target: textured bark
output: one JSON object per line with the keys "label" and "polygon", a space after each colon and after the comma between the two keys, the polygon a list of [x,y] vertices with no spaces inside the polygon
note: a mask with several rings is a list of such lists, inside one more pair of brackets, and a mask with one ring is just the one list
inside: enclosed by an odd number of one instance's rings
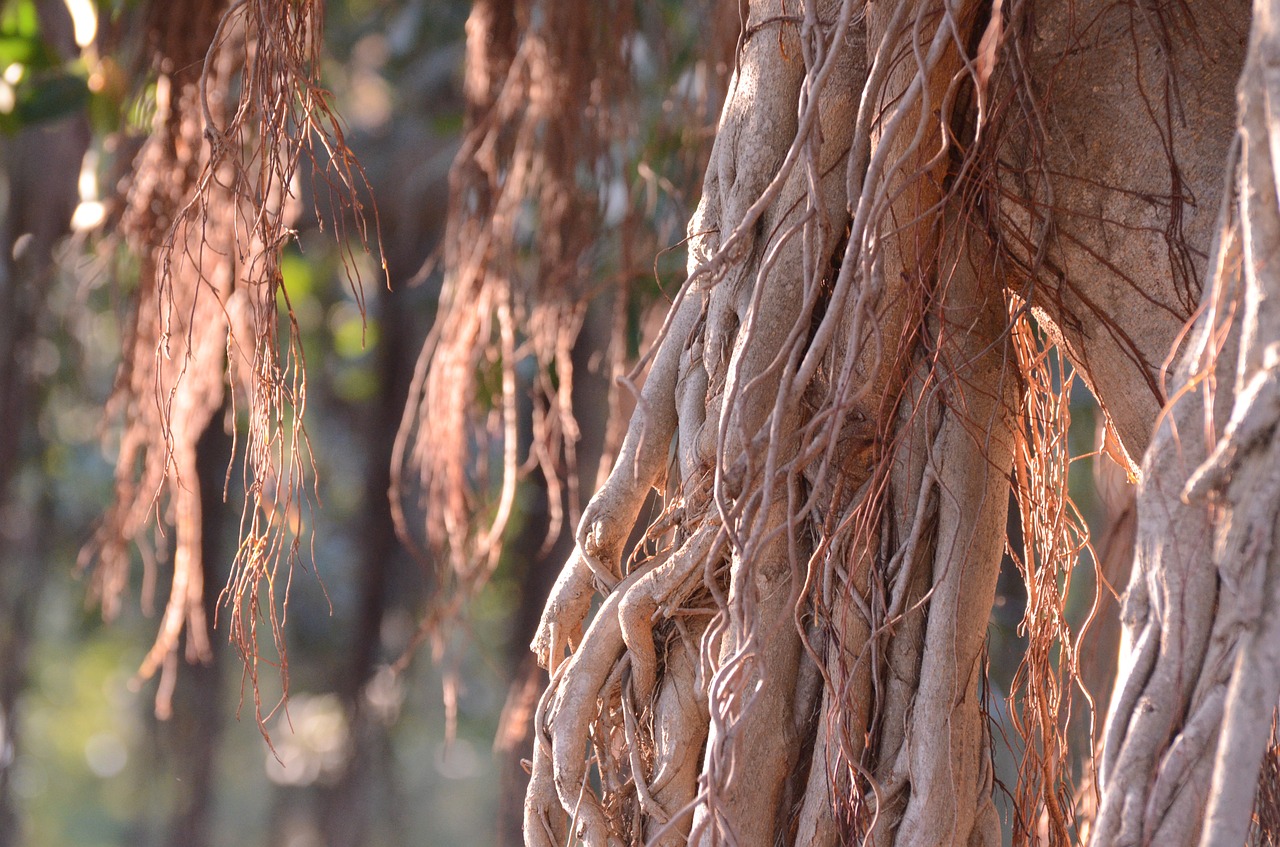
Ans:
{"label": "textured bark", "polygon": [[1007,139],[1001,150],[1002,199],[999,238],[1029,280],[1024,293],[1043,325],[1062,345],[1099,400],[1122,448],[1137,466],[1150,441],[1156,415],[1172,394],[1161,382],[1163,370],[1196,306],[1222,189],[1222,173],[1236,113],[1230,93],[1239,75],[1249,11],[1243,2],[1148,9],[1137,3],[1065,2],[1050,0],[1023,6],[1024,41],[1006,55],[1011,73],[1006,77],[1028,103],[1004,116]]}
{"label": "textured bark", "polygon": [[[978,689],[982,645],[1001,551],[1012,438],[1009,419],[1017,378],[999,341],[1006,316],[1001,286],[984,285],[959,224],[940,216],[947,165],[933,114],[961,63],[946,23],[909,4],[869,16],[867,37],[846,6],[806,7],[803,21],[789,21],[782,6],[754,5],[697,212],[690,224],[690,281],[674,307],[614,472],[585,511],[576,552],[553,592],[534,649],[555,674],[539,719],[551,735],[537,747],[525,837],[541,845],[557,815],[545,771],[552,771],[558,803],[589,844],[627,840],[626,809],[633,802],[651,838],[676,839],[690,807],[690,843],[750,843],[798,837],[805,843],[835,843],[850,832],[848,787],[830,788],[851,767],[875,776],[877,837],[990,843],[998,837]],[[636,735],[632,714],[645,715],[668,664],[653,648],[653,624],[688,604],[712,623],[696,642],[677,629],[664,638],[675,655],[699,647],[701,695],[689,696],[676,738],[700,737],[700,713],[709,728],[697,792],[675,809],[658,805],[648,789],[665,771],[640,762],[688,756],[668,747],[664,729]],[[880,563],[866,545],[818,541],[824,522],[850,525],[872,473],[878,425],[883,439],[920,446],[890,453],[886,500],[895,505],[889,534],[905,545]],[[675,506],[668,552],[626,571],[622,548],[648,487],[662,484],[670,444],[675,460],[665,485]],[[837,745],[817,742],[812,733],[835,720],[849,689],[824,699],[812,682],[851,666],[862,677],[882,662],[872,743],[859,753],[872,713],[842,726]],[[818,670],[828,631],[796,625],[807,615],[809,580],[817,580],[862,639],[833,640],[833,667]],[[638,761],[599,761],[603,796],[590,789],[580,747],[589,737],[605,757],[611,734],[642,753]],[[886,217],[912,223],[882,232],[877,218],[850,218],[850,189],[861,182]],[[851,93],[867,85],[866,43],[886,42],[861,112]],[[594,582],[606,589],[603,606],[578,644]],[[924,68],[892,64],[914,38],[926,56]],[[873,231],[890,245],[864,260],[857,251]],[[854,242],[835,277],[823,279],[839,248]],[[636,790],[610,784],[614,766],[628,773]],[[876,600],[886,605],[874,619],[858,620]],[[806,420],[802,398],[826,411]],[[872,581],[887,587],[874,601],[865,596]],[[870,270],[857,291],[854,268]],[[870,117],[891,103],[891,117]]]}
{"label": "textured bark", "polygon": [[[511,680],[494,747],[500,770],[498,844],[515,847],[523,842],[523,801],[530,777],[524,766],[532,746],[534,710],[548,679],[527,648],[536,630],[544,601],[565,559],[569,556],[575,543],[571,525],[556,517],[573,511],[564,486],[548,487],[540,477],[530,498],[535,502],[526,508],[526,523],[512,548],[530,553],[511,562],[518,570],[518,593],[507,644]],[[610,389],[602,374],[593,371],[590,363],[606,359],[611,341],[610,298],[599,298],[590,305],[582,331],[575,343],[572,356],[576,377],[573,387],[574,414],[583,421],[600,420],[608,409]],[[598,471],[604,446],[604,427],[584,425],[582,435],[575,448],[578,467],[558,469],[561,475],[576,474],[576,486],[589,490]],[[558,508],[550,508],[548,497],[561,496]],[[521,411],[522,424],[527,424],[530,417],[528,409]]]}
{"label": "textured bark", "polygon": [[1248,58],[1238,87],[1239,125],[1228,172],[1230,176],[1200,315],[1175,379],[1175,400],[1162,418],[1143,468],[1135,572],[1125,601],[1126,651],[1108,726],[1102,765],[1102,803],[1092,843],[1241,844],[1248,835],[1261,757],[1269,742],[1271,720],[1280,691],[1276,594],[1278,466],[1276,352],[1280,337],[1274,257],[1280,244],[1280,211],[1273,160],[1278,134],[1271,105],[1279,90],[1273,69],[1280,47],[1275,4],[1255,3]]}
{"label": "textured bark", "polygon": [[[999,566],[1014,446],[1026,443],[1017,414],[1040,361],[1011,355],[1008,339],[1029,306],[1102,399],[1119,457],[1142,455],[1165,397],[1159,373],[1197,302],[1231,128],[1230,84],[1238,74],[1246,12],[1239,5],[1190,10],[1096,3],[874,4],[856,18],[851,3],[752,4],[698,209],[690,223],[689,281],[674,302],[617,463],[585,511],[575,550],[553,590],[532,648],[553,677],[541,704],[525,830],[529,844],[552,844],[570,830],[588,843],[842,844],[869,833],[878,844],[985,844],[1000,838],[980,688],[985,632]],[[1069,772],[1046,738],[1027,747],[1044,765],[1027,801],[1047,809],[1050,842],[1070,840]],[[666,492],[668,509],[649,531],[654,551],[631,558],[626,543],[650,488]],[[681,747],[707,734],[697,781]],[[1163,538],[1207,539],[1204,525],[1189,519]],[[1040,496],[1019,476],[1024,517],[1044,514],[1024,499]],[[687,697],[688,669],[675,658],[700,654]],[[1048,715],[1037,731],[1058,735],[1060,718]],[[604,599],[584,635],[583,628],[597,591]],[[709,622],[693,635],[684,618]]]}

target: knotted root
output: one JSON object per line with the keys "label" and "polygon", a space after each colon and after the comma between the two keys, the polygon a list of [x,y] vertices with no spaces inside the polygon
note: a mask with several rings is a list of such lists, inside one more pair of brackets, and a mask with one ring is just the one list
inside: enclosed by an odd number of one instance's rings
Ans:
{"label": "knotted root", "polygon": [[[709,556],[714,556],[718,528],[709,521],[667,559],[646,565],[626,577],[609,593],[573,655],[556,674],[556,681],[549,690],[550,704],[546,714],[540,714],[540,728],[549,724],[550,742],[539,745],[537,755],[550,760],[559,809],[544,805],[553,798],[540,781],[538,798],[530,791],[532,808],[526,817],[526,826],[541,832],[542,821],[564,811],[577,822],[577,834],[588,844],[607,844],[614,837],[599,799],[587,784],[587,763],[582,753],[592,734],[601,735],[603,725],[622,721],[625,734],[635,737],[635,711],[629,702],[644,706],[651,701],[657,678],[657,662],[652,640],[653,614],[663,604],[679,605],[699,583],[694,577],[701,573]],[[610,684],[620,661],[629,662],[633,691],[621,714],[612,714],[614,693]],[[675,771],[657,777],[663,787],[676,776]],[[636,651],[624,657],[628,636],[636,646]],[[663,802],[650,797],[642,802],[653,807]],[[541,775],[535,758],[535,778]],[[644,773],[633,775],[638,785]],[[628,699],[625,690],[616,695]],[[691,730],[682,729],[679,734],[688,735]]]}
{"label": "knotted root", "polygon": [[645,830],[646,844],[656,847],[683,847],[689,834],[701,765],[701,753],[710,724],[706,701],[698,682],[698,644],[706,626],[706,618],[696,621],[670,645],[666,656],[661,687],[653,707],[652,732],[654,751],[653,772],[649,787],[655,799],[668,814],[666,822],[650,821]]}
{"label": "knotted root", "polygon": [[575,650],[594,595],[597,580],[609,591],[621,576],[623,550],[648,493],[665,469],[670,445],[676,430],[675,388],[680,357],[700,316],[698,297],[685,297],[673,312],[641,394],[639,407],[629,426],[616,462],[603,486],[586,507],[577,532],[577,546],[555,582],[530,647],[541,666],[552,672],[561,665],[567,652]]}
{"label": "knotted root", "polygon": [[658,668],[653,639],[654,615],[664,603],[679,605],[697,584],[692,578],[700,572],[709,559],[717,554],[717,547],[723,540],[719,525],[713,521],[707,521],[673,554],[664,562],[645,573],[620,600],[618,615],[621,636],[629,652],[632,696],[637,703],[649,703],[657,682]]}

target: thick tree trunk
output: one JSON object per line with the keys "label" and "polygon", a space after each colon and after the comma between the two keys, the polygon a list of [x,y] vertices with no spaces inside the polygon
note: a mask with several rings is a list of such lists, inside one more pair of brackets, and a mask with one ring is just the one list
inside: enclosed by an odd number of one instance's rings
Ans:
{"label": "thick tree trunk", "polygon": [[1271,721],[1280,693],[1280,549],[1275,535],[1280,522],[1280,355],[1280,284],[1275,262],[1280,246],[1280,197],[1277,193],[1275,156],[1280,135],[1273,112],[1280,86],[1275,70],[1280,51],[1280,5],[1262,0],[1254,5],[1248,59],[1238,87],[1239,127],[1228,170],[1230,176],[1200,315],[1173,384],[1172,404],[1162,417],[1146,461],[1140,495],[1137,558],[1124,609],[1126,643],[1121,675],[1112,704],[1101,770],[1103,796],[1092,844],[1152,843],[1238,845],[1248,836],[1261,758],[1271,738]]}
{"label": "thick tree trunk", "polygon": [[370,842],[373,834],[380,832],[393,839],[402,838],[403,811],[393,790],[385,791],[382,824],[378,825],[377,785],[392,786],[396,761],[384,754],[390,747],[388,717],[372,706],[369,688],[388,659],[383,650],[383,628],[387,613],[398,604],[393,587],[403,580],[406,562],[399,557],[389,498],[392,446],[411,375],[408,364],[418,331],[411,311],[405,308],[406,292],[382,290],[374,295],[374,317],[380,330],[376,369],[380,400],[362,419],[366,474],[363,483],[363,507],[359,525],[363,544],[358,575],[358,589],[349,650],[331,680],[340,699],[350,740],[342,766],[332,782],[316,787],[316,800],[326,847],[357,847]]}
{"label": "thick tree trunk", "polygon": [[[1055,590],[1061,526],[1031,475],[1049,473],[1027,446],[1040,422],[1033,394],[1050,390],[1034,342],[1014,359],[1009,332],[1029,340],[1028,306],[1102,397],[1120,454],[1141,455],[1165,397],[1159,372],[1196,302],[1231,124],[1229,86],[1238,74],[1244,11],[1232,5],[1196,14],[1100,3],[936,4],[922,1],[869,6],[863,18],[851,3],[752,3],[698,211],[690,224],[689,281],[675,300],[617,464],[585,512],[574,551],[554,588],[532,648],[553,676],[541,705],[524,834],[533,846],[563,842],[567,827],[590,844],[841,844],[869,832],[878,844],[993,844],[999,836],[980,687],[985,632],[998,569],[1014,453],[1024,516],[1055,523],[1027,527],[1049,587]],[[1036,715],[1030,802],[1045,805],[1051,843],[1070,839],[1070,809],[1057,800],[1072,779],[1056,741],[1061,717]],[[648,533],[656,552],[631,557],[626,542],[650,488],[666,492],[668,508]],[[1189,520],[1168,537],[1207,538],[1205,527]],[[582,631],[595,592],[604,597],[585,635]]]}
{"label": "thick tree trunk", "polygon": [[[551,598],[535,648],[555,675],[540,715],[550,734],[537,747],[525,830],[532,844],[558,840],[557,807],[571,814],[588,844],[626,839],[635,815],[648,839],[717,843],[836,843],[856,828],[874,827],[878,839],[993,841],[998,837],[979,688],[983,641],[1003,544],[1016,374],[1004,351],[1004,287],[987,283],[969,252],[963,223],[938,213],[948,193],[946,147],[934,110],[946,106],[961,62],[952,27],[967,33],[974,10],[940,18],[923,5],[871,11],[864,32],[850,5],[807,6],[802,21],[767,3],[754,5],[699,206],[691,225],[690,280],[673,311],[616,468],[583,517],[579,547]],[[667,475],[668,445],[674,443],[667,552],[627,569],[623,547],[647,489]],[[607,590],[604,605],[566,665],[561,652],[576,643],[593,582]],[[590,789],[579,753],[590,736],[597,752],[603,796]],[[696,691],[681,700],[666,695],[690,687],[674,658],[696,650]],[[693,781],[688,748],[706,735],[701,778]],[[711,622],[703,631],[676,623],[688,614]],[[922,64],[894,64],[915,49]]]}

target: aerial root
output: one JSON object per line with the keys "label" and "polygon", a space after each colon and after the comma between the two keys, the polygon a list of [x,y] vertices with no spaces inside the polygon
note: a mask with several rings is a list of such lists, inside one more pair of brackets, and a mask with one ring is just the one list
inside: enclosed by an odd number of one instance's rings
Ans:
{"label": "aerial root", "polygon": [[647,781],[641,753],[641,748],[634,708],[629,697],[624,694],[620,699],[624,722],[624,728],[631,778],[635,788],[641,812],[649,818],[663,824],[668,822],[669,816],[658,801],[654,799]]}
{"label": "aerial root", "polygon": [[[699,574],[706,558],[713,554],[719,527],[707,522],[665,561],[631,573],[610,593],[568,663],[557,670],[549,701],[539,706],[538,732],[549,724],[550,739],[541,739],[535,754],[533,786],[526,824],[540,831],[541,821],[565,811],[577,821],[579,835],[588,844],[607,844],[612,837],[601,802],[588,786],[587,764],[581,755],[601,717],[602,701],[606,712],[612,709],[604,692],[622,687],[611,684],[625,659],[630,666],[632,695],[622,692],[622,726],[629,743],[634,784],[644,813],[660,823],[668,820],[663,801],[653,797],[644,781],[636,738],[639,730],[635,710],[650,702],[657,687],[658,667],[652,636],[652,617],[663,603],[681,603],[698,583],[693,577]],[[673,707],[669,703],[666,731],[679,740],[697,734],[699,721],[670,715]],[[668,758],[666,770],[658,770],[658,786],[675,785],[677,773],[688,769],[688,763]],[[555,802],[541,772],[550,763]],[[687,804],[683,790],[677,789],[668,794]],[[695,674],[693,659],[689,659],[689,675]],[[628,637],[636,651],[629,652]],[[618,714],[605,719],[618,721]]]}
{"label": "aerial root", "polygon": [[647,573],[621,598],[618,613],[621,634],[630,654],[632,695],[637,703],[648,703],[656,687],[658,667],[653,638],[654,616],[660,606],[670,600],[678,606],[697,583],[692,579],[714,553],[718,541],[722,541],[719,524],[708,520],[667,560]]}
{"label": "aerial root", "polygon": [[701,750],[708,734],[709,718],[706,702],[698,685],[698,645],[706,628],[706,619],[694,623],[669,648],[659,693],[653,707],[652,724],[654,752],[652,777],[648,789],[670,816],[661,826],[646,829],[646,843],[652,847],[674,847],[685,844],[690,828],[701,766]]}
{"label": "aerial root", "polygon": [[186,632],[186,657],[189,662],[210,662],[212,655],[203,601],[204,575],[201,554],[202,533],[200,489],[192,481],[197,479],[195,448],[184,444],[174,450],[174,469],[171,473],[176,511],[175,526],[178,530],[176,539],[172,582],[158,634],[135,675],[135,681],[150,679],[158,670],[162,673],[162,683],[156,697],[156,715],[167,720],[172,714],[171,691],[177,668],[175,661],[182,632]]}
{"label": "aerial root", "polygon": [[813,751],[811,755],[808,778],[801,800],[796,846],[801,847],[836,847],[840,842],[840,826],[835,816],[836,807],[835,794],[832,787],[834,761],[828,746],[828,736],[822,727],[830,725],[832,701],[830,689],[825,689],[823,696]]}
{"label": "aerial root", "polygon": [[591,726],[600,715],[600,693],[624,649],[617,612],[622,597],[646,571],[636,571],[625,579],[606,599],[585,635],[582,643],[563,669],[559,684],[553,687],[555,692],[549,717],[551,724],[551,754],[555,785],[561,808],[577,821],[577,833],[588,845],[607,844],[609,836],[607,820],[600,802],[588,786],[587,763],[583,757],[583,751],[590,737]]}
{"label": "aerial root", "polygon": [[1219,504],[1229,515],[1225,537],[1219,538],[1215,556],[1221,574],[1227,562],[1246,563],[1236,598],[1244,624],[1225,697],[1224,712],[1201,844],[1222,845],[1267,839],[1266,825],[1256,826],[1254,798],[1259,795],[1259,765],[1271,742],[1276,703],[1280,695],[1280,531],[1280,377],[1280,309],[1276,295],[1280,290],[1272,259],[1280,232],[1280,211],[1276,209],[1277,143],[1280,139],[1273,117],[1277,83],[1274,58],[1280,39],[1273,13],[1256,3],[1250,56],[1241,80],[1243,165],[1240,175],[1245,290],[1242,341],[1237,363],[1232,413],[1222,439],[1187,483],[1187,490],[1214,488],[1220,495]]}
{"label": "aerial root", "polygon": [[566,841],[564,817],[560,809],[554,781],[550,742],[544,734],[543,721],[546,703],[554,689],[548,688],[541,698],[534,723],[535,739],[531,775],[525,798],[523,831],[526,847],[561,847]]}
{"label": "aerial root", "polygon": [[577,549],[561,570],[548,597],[538,628],[530,647],[539,665],[554,675],[569,655],[574,653],[581,642],[584,622],[589,613],[594,590],[591,571]]}
{"label": "aerial root", "polygon": [[541,667],[553,672],[576,647],[598,583],[606,592],[614,589],[622,570],[621,559],[626,542],[653,485],[665,471],[669,447],[677,427],[674,395],[680,357],[691,336],[700,315],[700,298],[686,295],[671,318],[641,393],[640,404],[631,420],[618,457],[605,483],[585,508],[577,531],[576,548],[555,581],[530,647]]}

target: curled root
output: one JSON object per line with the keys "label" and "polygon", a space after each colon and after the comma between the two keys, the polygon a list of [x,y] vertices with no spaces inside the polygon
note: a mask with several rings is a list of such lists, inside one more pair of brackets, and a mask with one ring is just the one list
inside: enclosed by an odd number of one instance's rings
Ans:
{"label": "curled root", "polygon": [[[664,603],[680,604],[699,583],[696,578],[719,541],[718,526],[709,521],[667,558],[631,573],[610,592],[572,656],[554,671],[555,681],[543,700],[550,705],[538,715],[538,731],[548,730],[549,738],[541,738],[535,752],[534,777],[526,812],[526,838],[544,838],[548,820],[567,813],[576,823],[576,834],[589,844],[610,844],[614,838],[602,803],[588,784],[588,764],[582,753],[589,741],[607,734],[606,726],[619,724],[627,741],[631,781],[644,814],[662,824],[671,819],[664,807],[672,797],[680,801],[676,808],[688,804],[688,776],[696,773],[696,763],[666,755],[651,792],[645,780],[640,751],[648,746],[637,742],[640,732],[635,704],[642,708],[653,699],[658,677],[658,663],[652,636],[653,616]],[[676,739],[705,734],[705,719],[688,720],[674,713],[669,694],[664,709],[665,731]],[[630,697],[614,682],[624,661],[631,671]],[[684,676],[694,674],[695,662],[690,658]],[[551,780],[544,775],[550,764]]]}
{"label": "curled root", "polygon": [[622,552],[650,488],[664,472],[670,444],[676,432],[675,389],[679,360],[701,313],[697,297],[684,297],[672,316],[641,394],[641,404],[630,424],[617,460],[604,485],[586,507],[577,534],[577,547],[556,580],[530,647],[541,666],[553,672],[574,648],[586,620],[597,581],[607,591],[613,590],[621,573]]}
{"label": "curled root", "polygon": [[660,606],[669,601],[678,606],[697,583],[691,578],[701,571],[706,561],[716,553],[717,542],[722,542],[718,524],[708,520],[682,546],[664,562],[646,573],[620,600],[618,615],[621,634],[630,654],[632,695],[638,703],[648,703],[656,687],[658,667],[653,637],[654,616]]}

